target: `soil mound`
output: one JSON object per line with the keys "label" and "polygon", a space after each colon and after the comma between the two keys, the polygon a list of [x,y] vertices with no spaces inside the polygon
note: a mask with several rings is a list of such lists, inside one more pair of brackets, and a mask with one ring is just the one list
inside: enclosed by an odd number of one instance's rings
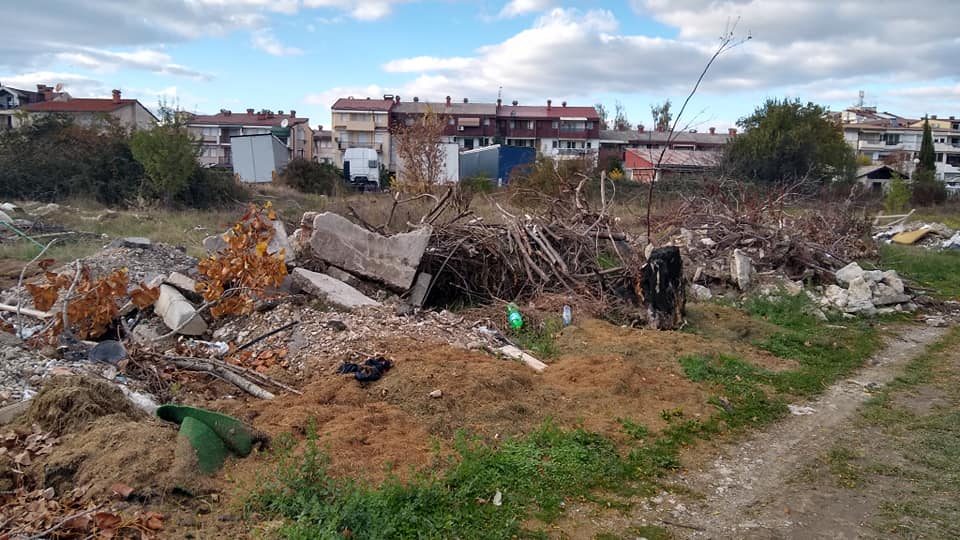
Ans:
{"label": "soil mound", "polygon": [[126,420],[143,420],[147,415],[136,408],[118,388],[106,382],[87,377],[75,376],[57,376],[50,380],[32,401],[30,408],[25,416],[25,420],[28,424],[37,423],[45,430],[61,435],[78,431],[94,420],[109,415],[118,415]]}

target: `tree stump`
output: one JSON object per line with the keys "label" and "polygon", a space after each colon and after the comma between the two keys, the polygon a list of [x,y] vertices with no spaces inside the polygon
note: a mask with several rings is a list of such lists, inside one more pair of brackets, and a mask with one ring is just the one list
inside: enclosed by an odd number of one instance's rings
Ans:
{"label": "tree stump", "polygon": [[686,299],[682,268],[682,260],[679,247],[669,246],[653,250],[646,262],[641,268],[640,277],[637,287],[637,293],[641,303],[647,310],[647,326],[658,330],[675,330],[681,326],[685,312],[685,303]]}

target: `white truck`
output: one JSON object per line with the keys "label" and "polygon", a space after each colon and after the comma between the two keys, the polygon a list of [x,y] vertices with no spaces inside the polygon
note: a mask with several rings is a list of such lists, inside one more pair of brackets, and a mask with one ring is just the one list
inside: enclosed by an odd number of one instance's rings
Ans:
{"label": "white truck", "polygon": [[379,174],[380,170],[380,161],[376,151],[370,148],[359,148],[351,147],[344,150],[344,164],[343,168],[345,180],[350,186],[362,191],[375,191],[381,189]]}

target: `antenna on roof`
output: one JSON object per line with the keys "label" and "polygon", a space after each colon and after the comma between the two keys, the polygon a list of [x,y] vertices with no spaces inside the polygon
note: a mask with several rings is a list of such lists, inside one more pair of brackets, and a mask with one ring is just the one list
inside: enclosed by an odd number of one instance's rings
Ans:
{"label": "antenna on roof", "polygon": [[55,86],[54,91],[58,93],[62,92],[63,88],[63,83],[57,83]]}
{"label": "antenna on roof", "polygon": [[289,123],[288,119],[286,118],[285,118],[281,121],[280,125],[283,129],[284,128],[288,127]]}
{"label": "antenna on roof", "polygon": [[858,102],[857,104],[858,108],[862,108],[864,105],[864,100],[865,94],[864,90],[860,90],[859,93],[859,97]]}
{"label": "antenna on roof", "polygon": [[498,100],[501,100],[502,98],[502,90],[503,88],[501,84],[498,89]]}

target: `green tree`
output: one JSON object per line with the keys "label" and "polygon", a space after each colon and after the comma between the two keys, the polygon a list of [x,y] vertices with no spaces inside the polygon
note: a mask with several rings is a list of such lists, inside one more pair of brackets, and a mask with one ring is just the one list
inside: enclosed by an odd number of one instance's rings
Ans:
{"label": "green tree", "polygon": [[149,130],[140,130],[134,133],[131,140],[131,149],[135,158],[143,167],[146,177],[144,195],[149,198],[157,197],[169,205],[181,191],[188,187],[189,180],[198,166],[197,161],[200,146],[191,138],[186,129],[175,124],[157,125]]}
{"label": "green tree", "polygon": [[931,128],[928,119],[924,118],[923,132],[919,156],[918,170],[935,171],[935,154]]}
{"label": "green tree", "polygon": [[805,178],[821,183],[836,179],[847,181],[853,179],[856,166],[855,153],[844,140],[841,130],[827,118],[825,108],[812,103],[803,104],[798,100],[788,100],[769,99],[751,115],[740,119],[737,124],[745,131],[728,144],[724,161],[725,167],[728,171],[741,177],[762,182],[794,182]]}
{"label": "green tree", "polygon": [[329,195],[333,195],[339,192],[343,184],[343,171],[332,164],[315,162],[306,159],[298,158],[290,161],[279,175],[278,181],[299,191],[307,193],[319,193]]}
{"label": "green tree", "polygon": [[928,119],[925,118],[918,163],[914,174],[912,186],[912,201],[918,205],[929,205],[943,202],[947,197],[946,185],[936,179],[936,160],[931,128]]}
{"label": "green tree", "polygon": [[656,131],[662,132],[666,132],[670,131],[673,114],[671,111],[671,101],[668,99],[661,104],[651,106],[651,113],[653,122],[653,126]]}
{"label": "green tree", "polygon": [[887,214],[896,214],[905,211],[911,197],[911,192],[909,187],[903,178],[898,174],[894,174],[887,192],[884,199],[884,207]]}

